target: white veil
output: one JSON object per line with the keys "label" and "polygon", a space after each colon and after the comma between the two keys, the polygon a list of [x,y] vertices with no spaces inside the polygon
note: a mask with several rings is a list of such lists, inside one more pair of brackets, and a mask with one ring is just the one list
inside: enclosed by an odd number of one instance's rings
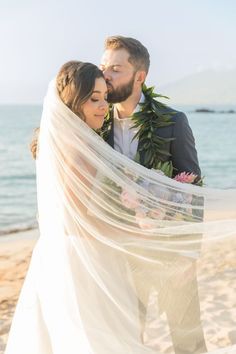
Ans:
{"label": "white veil", "polygon": [[[216,190],[180,183],[164,176],[154,170],[149,170],[125,157],[114,150],[62,103],[57,93],[55,81],[51,81],[45,101],[40,129],[37,173],[38,203],[40,238],[34,250],[30,267],[15,314],[9,339],[7,354],[15,353],[12,348],[17,348],[17,353],[58,354],[112,354],[175,353],[179,353],[192,347],[192,354],[204,335],[208,351],[212,353],[232,353],[236,351],[235,321],[236,313],[235,291],[236,287],[236,190]],[[22,348],[22,338],[27,338]],[[204,352],[200,347],[196,353]],[[24,327],[19,325],[24,319]]]}

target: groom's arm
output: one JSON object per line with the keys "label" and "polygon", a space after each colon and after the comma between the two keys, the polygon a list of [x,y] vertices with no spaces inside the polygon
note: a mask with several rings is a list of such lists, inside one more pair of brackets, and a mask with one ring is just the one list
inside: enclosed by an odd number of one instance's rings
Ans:
{"label": "groom's arm", "polygon": [[[172,141],[171,146],[172,161],[173,165],[176,169],[174,171],[174,175],[182,172],[186,172],[193,173],[200,177],[201,177],[201,171],[199,165],[196,147],[195,146],[195,140],[190,126],[189,125],[188,120],[185,114],[179,111],[172,119],[176,122],[173,126],[173,137],[176,139]],[[194,235],[194,236],[199,238],[195,246],[190,252],[183,253],[182,256],[190,260],[198,259],[201,249],[201,244],[202,234]],[[198,206],[204,206],[204,201],[203,197],[199,196],[193,196],[193,200],[192,203]],[[193,215],[200,223],[203,219],[203,210],[199,210],[193,209]],[[190,234],[187,239],[191,238]]]}
{"label": "groom's arm", "polygon": [[195,140],[191,129],[189,125],[188,120],[185,114],[181,112],[179,112],[172,117],[175,123],[173,126],[173,138],[176,139],[172,141],[171,146],[172,163],[176,170],[174,170],[174,175],[183,172],[188,172],[196,174],[200,177],[201,175],[201,171],[199,165],[197,153],[195,145]]}

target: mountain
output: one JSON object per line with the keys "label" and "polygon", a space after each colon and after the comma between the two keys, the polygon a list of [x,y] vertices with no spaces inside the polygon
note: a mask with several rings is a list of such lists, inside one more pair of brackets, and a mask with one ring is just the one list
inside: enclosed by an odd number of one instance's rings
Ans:
{"label": "mountain", "polygon": [[172,83],[159,87],[158,91],[165,95],[169,96],[172,104],[207,105],[236,105],[236,68],[229,70],[207,70],[191,75]]}

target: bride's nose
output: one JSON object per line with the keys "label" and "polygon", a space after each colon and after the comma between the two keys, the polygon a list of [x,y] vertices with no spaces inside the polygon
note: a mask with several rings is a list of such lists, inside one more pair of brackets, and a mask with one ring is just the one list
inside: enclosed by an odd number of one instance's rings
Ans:
{"label": "bride's nose", "polygon": [[101,103],[100,108],[102,111],[106,111],[108,108],[108,104],[106,100],[103,100]]}

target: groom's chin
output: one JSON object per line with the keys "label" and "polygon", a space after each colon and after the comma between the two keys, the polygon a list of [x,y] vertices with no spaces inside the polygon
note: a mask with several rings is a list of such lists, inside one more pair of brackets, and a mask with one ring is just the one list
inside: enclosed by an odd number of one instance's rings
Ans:
{"label": "groom's chin", "polygon": [[118,103],[121,101],[117,100],[117,98],[113,96],[113,95],[108,93],[107,100],[109,104],[113,104]]}
{"label": "groom's chin", "polygon": [[119,96],[119,97],[115,94],[112,92],[110,93],[108,92],[107,100],[109,104],[113,104],[120,103],[126,100],[127,98],[128,97],[123,97]]}

